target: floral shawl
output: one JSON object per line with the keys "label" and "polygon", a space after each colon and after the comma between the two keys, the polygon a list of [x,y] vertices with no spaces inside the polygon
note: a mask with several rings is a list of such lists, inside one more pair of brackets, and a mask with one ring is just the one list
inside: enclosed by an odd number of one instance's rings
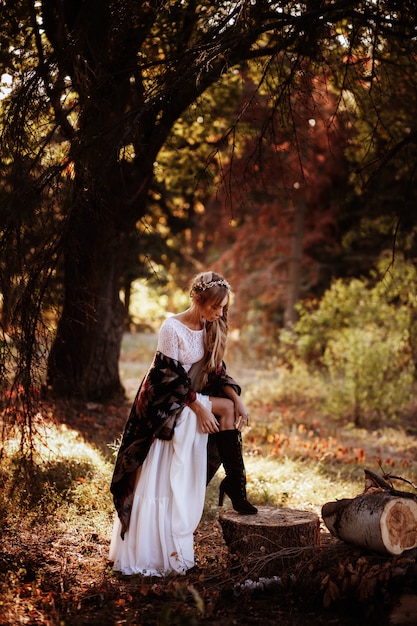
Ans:
{"label": "floral shawl", "polygon": [[[121,522],[121,533],[122,539],[128,527],[133,500],[133,494],[137,470],[143,463],[155,438],[168,440],[172,438],[176,421],[184,406],[193,401],[195,396],[190,377],[179,362],[162,354],[158,351],[138,390],[125,426],[121,444],[118,452],[110,489],[113,496],[115,507]],[[239,386],[226,372],[225,364],[222,364],[218,371],[211,375],[205,387],[201,392],[208,395],[224,396],[223,385],[231,385],[240,394],[241,390]],[[211,463],[211,476],[220,465],[212,445],[208,447],[214,457]]]}

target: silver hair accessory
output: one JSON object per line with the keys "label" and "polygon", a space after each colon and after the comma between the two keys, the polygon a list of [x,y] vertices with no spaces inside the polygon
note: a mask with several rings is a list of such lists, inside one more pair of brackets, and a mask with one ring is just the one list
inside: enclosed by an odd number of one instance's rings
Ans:
{"label": "silver hair accessory", "polygon": [[214,280],[209,282],[205,282],[203,281],[195,285],[194,285],[193,289],[200,291],[205,291],[217,285],[226,287],[230,292],[230,286],[227,282],[227,281],[223,279],[218,279],[220,280]]}

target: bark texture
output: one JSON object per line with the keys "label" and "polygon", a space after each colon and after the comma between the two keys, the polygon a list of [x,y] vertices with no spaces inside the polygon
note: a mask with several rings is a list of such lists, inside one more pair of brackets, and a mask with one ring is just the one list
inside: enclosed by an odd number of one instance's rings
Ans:
{"label": "bark texture", "polygon": [[[243,516],[232,510],[220,514],[219,519],[225,541],[231,554],[235,555],[239,561],[249,563],[258,570],[262,570],[263,576],[276,569],[273,556],[288,548],[301,548],[320,545],[320,527],[319,518],[315,513],[285,508],[263,506],[258,508],[258,514],[253,516]],[[272,554],[272,558],[267,557]]]}

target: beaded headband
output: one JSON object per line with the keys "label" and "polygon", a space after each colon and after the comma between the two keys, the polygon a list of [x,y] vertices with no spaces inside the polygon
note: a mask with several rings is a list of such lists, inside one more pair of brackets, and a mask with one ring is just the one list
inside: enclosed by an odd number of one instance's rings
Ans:
{"label": "beaded headband", "polygon": [[193,291],[195,290],[200,291],[205,291],[215,286],[223,286],[227,288],[229,292],[230,290],[230,286],[227,282],[227,281],[223,279],[218,279],[220,280],[214,280],[209,282],[205,282],[203,281],[193,286],[192,292]]}

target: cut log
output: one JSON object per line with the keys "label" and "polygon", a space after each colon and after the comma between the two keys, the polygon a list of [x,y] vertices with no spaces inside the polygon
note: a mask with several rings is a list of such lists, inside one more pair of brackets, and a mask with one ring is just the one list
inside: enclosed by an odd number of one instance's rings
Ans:
{"label": "cut log", "polygon": [[398,555],[417,546],[417,502],[414,498],[397,496],[388,491],[382,491],[375,493],[366,493],[355,497],[325,504],[322,508],[322,514],[323,520],[332,535],[348,543],[381,553]]}
{"label": "cut log", "polygon": [[[248,560],[254,562],[261,557],[277,553],[287,548],[296,548],[320,545],[320,524],[319,517],[314,513],[306,511],[284,508],[260,506],[256,515],[246,516],[230,510],[220,514],[219,519],[225,542],[230,552],[238,557],[240,561]],[[267,567],[262,567],[263,574],[267,573]]]}

